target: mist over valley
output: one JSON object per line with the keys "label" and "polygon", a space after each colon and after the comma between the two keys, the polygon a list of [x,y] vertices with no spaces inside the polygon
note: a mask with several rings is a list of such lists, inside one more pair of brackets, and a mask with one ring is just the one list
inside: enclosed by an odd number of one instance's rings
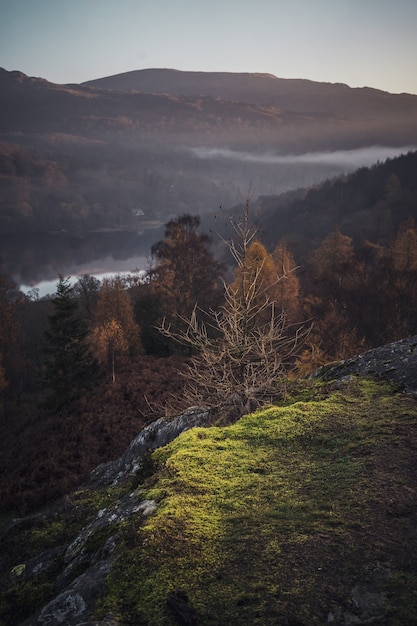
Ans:
{"label": "mist over valley", "polygon": [[[17,72],[0,71],[0,208],[1,254],[4,270],[21,285],[34,285],[43,280],[54,280],[58,273],[104,273],[100,270],[131,271],[139,261],[145,266],[152,243],[161,238],[164,223],[182,213],[201,214],[204,228],[220,210],[225,215],[251,190],[255,206],[258,198],[270,198],[313,186],[414,150],[417,145],[417,96],[387,93],[373,89],[351,89],[347,85],[283,79],[264,74],[240,74],[144,70],[72,85],[58,85]],[[286,235],[285,226],[276,221],[274,239]]]}

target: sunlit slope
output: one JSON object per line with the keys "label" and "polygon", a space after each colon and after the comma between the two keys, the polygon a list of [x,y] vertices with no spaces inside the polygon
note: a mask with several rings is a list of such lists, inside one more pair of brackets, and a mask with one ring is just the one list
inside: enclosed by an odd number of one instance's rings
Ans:
{"label": "sunlit slope", "polygon": [[417,608],[413,592],[417,578],[414,558],[417,548],[416,515],[416,488],[417,407],[414,398],[393,391],[389,385],[354,379],[307,389],[301,398],[245,416],[232,426],[193,429],[152,455],[153,476],[144,483],[144,498],[157,501],[157,511],[144,522],[138,519],[126,525],[123,547],[108,582],[103,612],[122,617],[122,624],[175,625],[181,614],[192,624],[325,624],[330,613],[336,618],[351,613],[365,620],[368,609],[352,603],[351,590],[381,564],[387,574],[377,593],[388,624],[414,624]]}

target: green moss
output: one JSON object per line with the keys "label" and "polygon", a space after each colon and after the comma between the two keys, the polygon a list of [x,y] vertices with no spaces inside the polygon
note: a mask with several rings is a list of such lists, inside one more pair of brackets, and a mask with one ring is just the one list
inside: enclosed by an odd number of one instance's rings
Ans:
{"label": "green moss", "polygon": [[[0,622],[0,626],[13,625],[25,619],[54,596],[56,577],[63,565],[61,557],[58,557],[52,566],[35,575],[26,576],[27,564],[29,560],[45,551],[64,546],[73,540],[85,525],[97,516],[97,511],[110,505],[131,486],[127,485],[97,490],[91,489],[81,489],[68,496],[62,506],[58,506],[53,514],[25,519],[3,540],[2,548],[10,563],[5,565],[11,582],[0,594],[0,615],[5,617]],[[89,537],[85,546],[87,554],[93,554],[103,546],[105,542],[115,531],[114,526],[106,526]],[[82,564],[79,570],[73,572],[74,578],[85,570],[86,564]]]}
{"label": "green moss", "polygon": [[117,486],[98,489],[92,488],[94,489],[87,488],[78,490],[73,493],[70,498],[70,504],[73,509],[78,510],[79,514],[83,517],[85,522],[86,517],[94,517],[97,511],[105,508],[115,501],[119,497],[123,496],[130,487],[130,485],[123,484]]}
{"label": "green moss", "polygon": [[58,570],[56,564],[37,577],[20,583],[16,583],[7,589],[2,591],[0,595],[0,622],[1,626],[14,626],[21,622],[39,609],[48,601],[52,598],[55,590],[55,580]]}
{"label": "green moss", "polygon": [[95,553],[102,548],[107,540],[115,533],[116,529],[115,525],[106,525],[99,529],[88,537],[84,547],[86,552],[86,554],[90,555]]}
{"label": "green moss", "polygon": [[184,590],[198,615],[199,624],[276,624],[291,619],[319,625],[334,599],[340,597],[359,574],[358,563],[384,557],[386,539],[375,541],[374,502],[382,501],[407,480],[403,475],[391,476],[389,490],[378,465],[395,439],[395,424],[416,420],[416,405],[408,403],[405,413],[403,396],[393,396],[391,388],[373,381],[356,379],[342,390],[320,385],[309,389],[310,401],[289,401],[244,417],[231,427],[194,428],[153,454],[153,464],[160,468],[151,494],[160,500],[157,512],[133,530],[135,541],[127,542],[123,553],[110,576],[104,606],[116,614],[121,612],[125,624],[145,623],[157,626],[176,623],[166,604],[171,591]]}
{"label": "green moss", "polygon": [[58,545],[64,542],[68,537],[68,529],[62,520],[56,519],[44,520],[40,521],[22,534],[18,539],[25,546],[26,558],[33,556],[52,546]]}

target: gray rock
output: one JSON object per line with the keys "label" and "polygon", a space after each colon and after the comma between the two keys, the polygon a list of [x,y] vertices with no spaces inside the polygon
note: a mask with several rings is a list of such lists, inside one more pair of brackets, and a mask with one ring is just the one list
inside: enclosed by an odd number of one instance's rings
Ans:
{"label": "gray rock", "polygon": [[315,372],[313,377],[328,380],[340,379],[353,374],[359,374],[381,378],[400,385],[404,391],[417,395],[417,336],[394,342],[371,350],[365,353],[331,365],[324,366]]}
{"label": "gray rock", "polygon": [[191,407],[174,419],[160,418],[141,431],[137,437],[132,441],[126,451],[118,460],[98,466],[92,473],[90,477],[90,483],[94,485],[103,486],[111,484],[115,485],[130,474],[134,474],[141,467],[141,460],[147,451],[166,445],[172,441],[183,432],[197,426],[209,425],[212,416],[211,409],[199,407]]}
{"label": "gray rock", "polygon": [[[89,621],[97,599],[103,592],[105,579],[110,570],[117,551],[117,534],[119,525],[135,513],[145,517],[153,513],[158,505],[152,500],[143,500],[141,490],[135,490],[97,512],[95,519],[86,524],[78,534],[68,545],[61,547],[55,552],[43,553],[28,563],[15,566],[11,575],[17,578],[33,577],[44,570],[47,564],[57,556],[61,558],[63,567],[56,580],[57,595],[37,613],[24,622],[20,626],[79,626],[83,625],[116,626],[117,623],[111,615],[99,622]],[[192,407],[171,421],[161,418],[143,430],[132,442],[124,454],[116,461],[100,466],[92,473],[88,487],[100,487],[118,483],[141,467],[141,461],[148,450],[163,446],[170,442],[183,432],[196,426],[209,425],[211,416],[210,410],[197,407]],[[95,546],[95,535],[102,539],[102,544]],[[80,576],[76,577],[78,571],[86,569]]]}
{"label": "gray rock", "polygon": [[73,581],[70,587],[66,589],[54,598],[52,601],[45,605],[35,618],[30,621],[25,622],[25,626],[56,626],[60,624],[67,626],[75,626],[81,623],[87,618],[91,609],[104,587],[104,582],[106,577],[110,570],[110,564],[107,560],[98,563]]}
{"label": "gray rock", "polygon": [[327,623],[337,625],[350,626],[380,623],[384,620],[387,607],[386,598],[386,591],[388,583],[391,577],[391,573],[389,569],[378,564],[370,576],[365,580],[358,582],[352,590],[352,602],[355,612],[348,610],[344,611],[340,606],[328,614]]}

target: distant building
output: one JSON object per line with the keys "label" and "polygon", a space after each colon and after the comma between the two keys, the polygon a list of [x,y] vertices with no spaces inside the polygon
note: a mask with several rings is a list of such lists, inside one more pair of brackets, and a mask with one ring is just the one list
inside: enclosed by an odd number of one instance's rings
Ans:
{"label": "distant building", "polygon": [[145,213],[143,209],[139,208],[134,208],[130,210],[132,212],[134,216],[139,217],[141,217],[145,215]]}

